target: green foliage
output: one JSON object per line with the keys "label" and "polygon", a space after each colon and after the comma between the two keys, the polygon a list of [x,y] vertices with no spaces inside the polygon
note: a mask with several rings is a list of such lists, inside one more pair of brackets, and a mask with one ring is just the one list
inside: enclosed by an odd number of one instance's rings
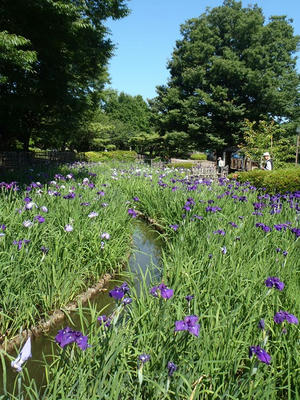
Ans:
{"label": "green foliage", "polygon": [[[27,213],[14,213],[16,209],[24,210],[24,187],[18,192],[8,192],[0,188],[0,221],[7,226],[4,237],[0,237],[0,262],[3,267],[0,272],[1,301],[0,320],[0,331],[11,338],[21,330],[29,328],[42,318],[48,316],[55,309],[63,307],[86,288],[93,285],[106,273],[118,269],[119,263],[126,261],[130,246],[130,228],[126,204],[127,197],[115,187],[105,188],[104,201],[108,204],[104,208],[95,195],[95,191],[82,184],[83,178],[87,178],[100,188],[107,182],[107,166],[98,166],[97,177],[90,176],[84,167],[79,172],[69,167],[56,172],[63,174],[72,173],[74,179],[65,181],[57,201],[43,189],[39,194],[33,190],[30,195],[37,207],[46,206],[48,213],[39,212],[45,219],[45,223],[39,223],[33,218],[37,213],[35,206]],[[106,241],[102,249],[100,235],[108,231],[112,240]],[[29,240],[28,244],[23,243],[20,249],[12,241],[25,239]],[[34,222],[30,228],[25,228],[22,224],[24,220],[30,220]],[[65,232],[64,227],[67,223],[73,226],[73,232]],[[63,199],[72,191],[76,196],[69,200]],[[87,217],[91,211],[97,212],[98,216],[91,218]],[[45,255],[41,250],[42,245],[50,250]],[[81,202],[88,202],[89,206],[82,206]],[[46,184],[49,190],[56,186]],[[55,175],[48,175],[52,180]]]}
{"label": "green foliage", "polygon": [[294,56],[299,42],[299,36],[294,36],[292,24],[286,17],[273,17],[266,23],[261,9],[256,6],[243,8],[240,1],[227,1],[221,6],[208,10],[198,18],[191,19],[181,26],[182,39],[178,40],[168,66],[170,77],[167,85],[157,87],[157,96],[150,102],[156,126],[161,135],[174,131],[185,132],[198,147],[221,148],[238,144],[242,137],[242,125],[245,117],[252,121],[273,118],[281,118],[293,119],[299,99],[299,76],[296,71],[296,61]]}
{"label": "green foliage", "polygon": [[[129,242],[124,234],[126,207],[134,207],[147,216],[155,219],[164,232],[160,234],[165,240],[160,266],[154,269],[150,263],[145,274],[139,271],[138,278],[140,285],[133,287],[138,275],[125,275],[130,287],[131,304],[115,306],[110,327],[98,324],[97,317],[111,313],[109,307],[94,303],[78,310],[80,327],[73,327],[71,317],[65,324],[87,335],[90,347],[82,351],[74,344],[61,349],[53,342],[49,355],[47,348],[39,365],[46,373],[45,386],[40,389],[41,381],[31,376],[31,366],[37,364],[37,360],[29,360],[21,374],[12,376],[11,389],[2,398],[37,400],[77,399],[92,400],[106,399],[143,400],[177,400],[258,399],[263,400],[298,399],[299,365],[299,326],[285,322],[281,324],[275,323],[274,316],[280,309],[299,317],[299,293],[298,265],[299,242],[289,228],[278,231],[273,226],[291,220],[291,227],[296,226],[297,212],[295,200],[291,206],[288,196],[280,198],[281,214],[272,214],[273,200],[264,198],[264,211],[262,216],[253,215],[253,203],[257,202],[258,193],[247,185],[234,188],[235,197],[231,195],[233,182],[224,182],[224,186],[218,184],[197,183],[198,189],[191,192],[191,179],[184,179],[186,172],[145,168],[138,171],[134,168],[108,169],[106,165],[94,167],[91,171],[97,173],[95,184],[108,183],[105,196],[109,197],[109,210],[101,209],[98,221],[85,221],[82,231],[80,225],[68,237],[52,235],[59,250],[70,257],[57,269],[57,252],[52,256],[50,250],[41,263],[28,243],[28,252],[22,252],[22,263],[17,263],[22,251],[10,253],[10,241],[1,254],[3,279],[1,283],[8,295],[1,298],[13,306],[7,310],[18,315],[23,312],[15,307],[16,302],[25,308],[27,301],[32,303],[32,291],[27,291],[32,265],[28,260],[32,256],[38,275],[35,286],[48,279],[47,294],[53,287],[53,276],[57,287],[62,281],[65,295],[73,280],[80,279],[82,264],[74,265],[79,261],[93,265],[95,258],[106,256],[106,263],[126,249]],[[76,222],[83,212],[78,203],[87,199],[99,205],[93,189],[79,185],[78,189],[84,198],[73,199],[59,211],[62,198],[46,197],[53,207],[47,224],[52,227],[66,214],[69,207],[72,213],[76,210]],[[200,326],[198,338],[188,330],[174,332],[175,322],[192,315],[197,316]],[[99,225],[103,223],[114,230],[102,253],[95,251],[99,245]],[[149,293],[149,288],[162,282],[175,293],[168,301]],[[249,346],[261,346],[272,357],[269,365],[258,361],[256,356],[249,358]],[[265,279],[277,276],[285,285],[283,290],[265,287]],[[3,381],[10,366],[5,361],[6,355],[2,351]],[[167,367],[169,360],[178,366],[173,376],[169,376]],[[212,201],[221,210],[215,213],[206,211],[207,205]],[[141,354],[150,354],[150,360],[143,365],[137,360]],[[46,193],[36,193],[34,188],[30,195],[38,202]],[[268,233],[255,225],[260,222],[272,228]],[[187,199],[192,210],[182,215]],[[258,323],[263,317],[265,324],[265,330],[258,329]],[[8,218],[12,221],[20,215],[10,211]],[[5,197],[4,208],[14,210]],[[64,273],[73,268],[75,272],[64,279]],[[66,194],[73,182],[64,182]],[[108,290],[104,294],[105,305],[109,301]],[[212,234],[217,230],[224,230],[224,235]],[[46,229],[47,225],[37,225],[36,229]],[[45,296],[45,292],[36,290],[35,294]],[[178,224],[178,229],[174,231],[170,224]],[[18,224],[12,228],[14,233],[20,228]],[[172,191],[175,179],[178,190]],[[129,201],[135,196],[139,198],[138,202]],[[186,300],[186,295],[193,295],[191,301]],[[50,270],[53,275],[43,276]],[[247,200],[237,202],[237,197]],[[23,196],[17,200],[23,204]],[[10,279],[17,269],[14,280]],[[139,376],[144,378],[139,385]],[[50,332],[52,339],[56,333]]]}
{"label": "green foliage", "polygon": [[[112,54],[113,45],[107,37],[108,31],[103,22],[111,17],[116,19],[127,15],[128,11],[125,0],[78,1],[74,0],[50,0],[44,1],[2,0],[0,6],[0,27],[4,30],[0,37],[0,46],[5,50],[1,57],[0,78],[0,92],[1,148],[6,149],[13,146],[16,139],[22,142],[24,149],[28,149],[30,137],[34,139],[36,146],[42,148],[66,148],[83,150],[87,140],[88,124],[92,117],[93,111],[98,107],[100,96],[105,84],[108,80],[107,63]],[[3,54],[7,62],[2,64]],[[24,50],[19,48],[20,45],[25,46]]]}
{"label": "green foliage", "polygon": [[189,136],[186,132],[180,131],[171,131],[173,132],[168,132],[163,136],[164,154],[168,156],[169,157],[186,157],[188,153],[190,153],[193,149]]}
{"label": "green foliage", "polygon": [[169,163],[167,166],[170,168],[179,168],[192,169],[190,168],[195,167],[195,163],[189,162],[179,162],[175,163]]}
{"label": "green foliage", "polygon": [[256,170],[245,172],[240,172],[228,175],[232,179],[236,179],[242,183],[247,182],[251,182],[251,184],[259,188],[265,187],[267,192],[278,193],[284,193],[288,191],[292,192],[300,190],[300,167],[293,167],[295,168],[272,170],[274,171]]}
{"label": "green foliage", "polygon": [[121,149],[128,149],[132,147],[139,152],[143,152],[148,143],[148,137],[150,143],[153,139],[153,132],[151,132],[150,117],[150,111],[147,103],[143,99],[141,95],[133,96],[126,94],[123,92],[119,93],[114,90],[106,90],[103,94],[101,108],[96,116],[96,120],[100,122],[104,121],[105,131],[110,143]]}
{"label": "green foliage", "polygon": [[207,160],[207,155],[204,153],[193,153],[190,157],[190,159],[195,160]]}
{"label": "green foliage", "polygon": [[292,160],[295,156],[295,142],[294,137],[288,136],[284,126],[276,123],[274,121],[268,122],[264,121],[252,122],[246,119],[244,122],[243,131],[243,138],[244,144],[239,146],[247,157],[255,161],[260,161],[264,152],[269,151],[274,164],[275,168],[283,167],[286,162]]}
{"label": "green foliage", "polygon": [[37,59],[37,55],[35,51],[28,50],[29,45],[32,43],[24,37],[13,34],[9,34],[6,30],[0,33],[0,85],[8,82],[11,77],[15,72],[12,71],[16,69],[20,72],[32,71],[33,65]]}
{"label": "green foliage", "polygon": [[91,162],[113,161],[125,161],[129,162],[135,160],[137,156],[137,153],[133,151],[129,151],[115,150],[117,151],[97,152],[93,151],[87,152],[84,153],[84,157],[86,158],[86,161]]}

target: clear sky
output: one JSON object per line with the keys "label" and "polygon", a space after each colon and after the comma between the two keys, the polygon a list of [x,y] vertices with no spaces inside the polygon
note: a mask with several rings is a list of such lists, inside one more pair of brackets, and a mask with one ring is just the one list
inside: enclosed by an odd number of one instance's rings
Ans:
{"label": "clear sky", "polygon": [[[115,53],[110,62],[109,71],[111,79],[111,88],[133,95],[141,94],[146,99],[156,96],[155,87],[162,84],[166,84],[169,76],[166,66],[168,60],[172,55],[176,40],[180,39],[180,25],[190,18],[198,17],[208,7],[212,8],[223,4],[223,0],[131,0],[128,2],[131,12],[129,16],[117,21],[109,21],[108,26],[111,31],[111,39],[116,44]],[[294,34],[300,35],[300,0],[241,0],[244,7],[250,4],[256,4],[263,9],[264,16],[267,18],[272,15],[286,15],[293,20]],[[300,59],[297,64],[300,71]]]}

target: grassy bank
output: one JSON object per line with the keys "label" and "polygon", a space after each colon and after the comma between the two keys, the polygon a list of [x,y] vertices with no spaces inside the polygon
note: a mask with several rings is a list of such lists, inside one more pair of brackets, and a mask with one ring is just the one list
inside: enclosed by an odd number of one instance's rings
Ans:
{"label": "grassy bank", "polygon": [[[177,399],[291,399],[299,399],[299,326],[296,319],[300,314],[299,277],[299,220],[299,195],[269,195],[246,183],[242,184],[222,180],[216,184],[190,177],[168,169],[155,171],[134,166],[126,168],[101,171],[95,166],[90,169],[107,184],[113,195],[109,202],[121,211],[109,214],[111,220],[124,214],[124,221],[137,210],[154,219],[164,228],[166,243],[163,254],[163,285],[150,291],[147,286],[139,297],[133,289],[123,297],[131,296],[132,302],[126,305],[120,301],[109,326],[96,319],[102,314],[91,308],[93,322],[89,325],[82,317],[82,332],[87,335],[90,346],[83,351],[74,343],[66,346],[52,364],[44,363],[48,384],[41,395],[33,382],[23,389],[28,399]],[[79,213],[78,222],[85,224],[83,216]],[[116,253],[109,251],[106,256],[110,258]],[[86,194],[91,189],[79,187]],[[86,236],[91,229],[91,225],[87,225]],[[249,346],[253,355],[249,359]],[[151,283],[158,286],[162,281]]]}

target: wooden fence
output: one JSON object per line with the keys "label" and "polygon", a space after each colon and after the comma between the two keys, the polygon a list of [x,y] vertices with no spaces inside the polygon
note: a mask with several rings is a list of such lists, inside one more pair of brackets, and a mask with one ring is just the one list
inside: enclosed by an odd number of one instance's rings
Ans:
{"label": "wooden fence", "polygon": [[4,168],[13,169],[36,164],[40,164],[49,162],[54,163],[66,163],[73,162],[82,158],[79,154],[71,152],[47,151],[42,151],[40,152],[0,152],[0,167]]}

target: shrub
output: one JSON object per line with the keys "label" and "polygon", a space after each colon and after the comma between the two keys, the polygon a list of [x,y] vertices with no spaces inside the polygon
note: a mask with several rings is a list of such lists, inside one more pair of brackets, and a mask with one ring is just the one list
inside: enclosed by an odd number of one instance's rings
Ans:
{"label": "shrub", "polygon": [[190,157],[191,160],[207,160],[207,155],[203,153],[193,153]]}
{"label": "shrub", "polygon": [[288,191],[292,192],[300,190],[300,168],[294,167],[295,168],[284,169],[280,169],[272,171],[259,170],[255,170],[247,172],[240,172],[228,175],[230,179],[236,179],[242,183],[248,181],[253,185],[259,188],[266,187],[267,192],[271,192],[284,193]]}
{"label": "shrub", "polygon": [[112,160],[125,161],[133,161],[137,158],[137,153],[133,151],[129,151],[115,150],[117,151],[99,152],[93,152],[95,151],[85,152],[84,154],[86,161],[91,162],[108,161]]}
{"label": "shrub", "polygon": [[189,162],[179,162],[177,163],[172,163],[167,165],[168,167],[173,168],[184,168],[189,169],[193,167],[195,167],[195,163]]}

